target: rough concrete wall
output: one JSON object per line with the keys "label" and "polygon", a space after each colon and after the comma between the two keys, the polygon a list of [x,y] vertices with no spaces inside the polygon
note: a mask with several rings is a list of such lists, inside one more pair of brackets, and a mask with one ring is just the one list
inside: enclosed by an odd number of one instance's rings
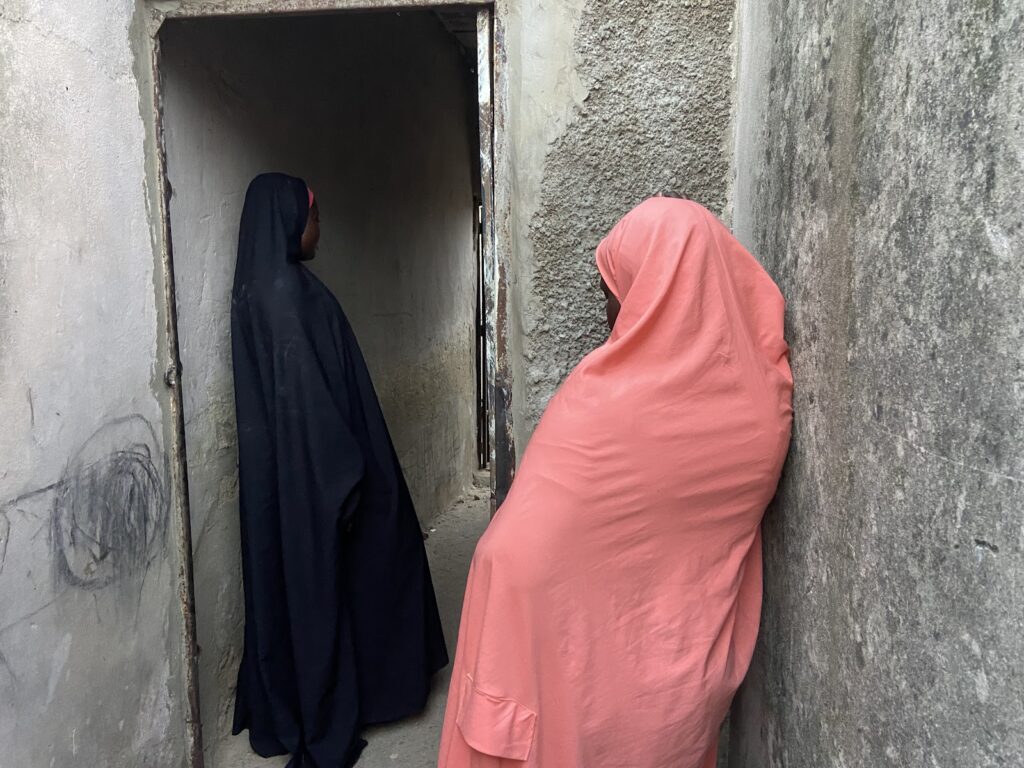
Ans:
{"label": "rough concrete wall", "polygon": [[164,33],[165,115],[170,176],[175,191],[172,208],[193,526],[204,734],[212,764],[219,766],[222,741],[229,733],[243,618],[240,577],[234,404],[230,361],[229,306],[238,224],[246,186],[256,172],[282,169],[307,178],[321,200],[323,237],[319,257],[312,265],[339,297],[359,337],[422,519],[432,519],[469,483],[475,462],[474,313],[476,268],[473,241],[473,201],[467,72],[454,43],[430,13],[263,21],[192,22],[169,26]]}
{"label": "rough concrete wall", "polygon": [[605,338],[603,307],[593,255],[598,242],[623,214],[646,197],[661,191],[681,191],[718,212],[725,208],[729,166],[727,150],[731,100],[733,0],[572,0],[562,3],[525,0],[507,7],[509,57],[515,80],[510,96],[510,133],[514,144],[515,192],[514,253],[517,338],[523,360],[516,367],[517,445],[521,451],[551,395],[574,365]]}
{"label": "rough concrete wall", "polygon": [[741,7],[734,219],[738,233],[777,277],[789,301],[788,324],[797,384],[794,446],[777,505],[765,524],[766,597],[762,641],[749,682],[734,712],[731,766],[765,767],[882,766],[977,767],[1019,765],[1024,750],[1023,614],[1019,605],[1024,572],[1024,452],[1020,439],[1024,426],[1022,295],[1024,291],[1024,232],[1019,204],[1024,174],[1024,4],[1019,0],[940,4],[919,0],[858,3],[744,0]]}
{"label": "rough concrete wall", "polygon": [[180,615],[175,588],[177,572],[159,378],[156,260],[146,196],[146,136],[131,40],[147,55],[134,23],[134,3],[126,1],[76,4],[5,0],[0,10],[0,416],[0,764],[14,766],[181,765],[185,749],[181,681]]}

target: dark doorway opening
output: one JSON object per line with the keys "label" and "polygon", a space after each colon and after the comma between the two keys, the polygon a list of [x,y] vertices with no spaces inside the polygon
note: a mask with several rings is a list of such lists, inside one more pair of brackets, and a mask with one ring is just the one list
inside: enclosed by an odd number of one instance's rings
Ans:
{"label": "dark doorway opening", "polygon": [[349,12],[302,16],[168,20],[161,29],[159,68],[173,258],[193,552],[202,718],[207,755],[213,765],[229,765],[238,744],[227,738],[242,624],[229,311],[238,221],[247,184],[256,173],[277,170],[306,178],[320,201],[323,235],[319,256],[311,266],[338,297],[357,333],[424,527],[474,482],[474,473],[490,461],[488,325],[487,245],[481,203],[489,198],[481,177],[476,39],[479,9],[441,11]]}

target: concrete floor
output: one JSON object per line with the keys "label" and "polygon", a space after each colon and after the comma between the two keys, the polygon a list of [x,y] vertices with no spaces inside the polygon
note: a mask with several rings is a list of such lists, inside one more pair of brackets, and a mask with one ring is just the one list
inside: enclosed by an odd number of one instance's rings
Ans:
{"label": "concrete floor", "polygon": [[[487,477],[478,476],[478,487],[432,522],[426,546],[436,593],[450,653],[453,658],[464,589],[475,544],[484,531],[489,519],[489,493],[486,489]],[[420,716],[393,725],[370,729],[364,735],[369,743],[356,768],[435,768],[450,675],[450,666],[437,676],[428,706]],[[287,758],[261,759],[250,750],[245,733],[221,743],[207,760],[207,768],[279,768],[287,764]]]}

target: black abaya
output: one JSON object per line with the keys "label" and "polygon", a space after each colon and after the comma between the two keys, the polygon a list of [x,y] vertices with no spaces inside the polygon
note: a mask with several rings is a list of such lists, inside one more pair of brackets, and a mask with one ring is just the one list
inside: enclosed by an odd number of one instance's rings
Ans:
{"label": "black abaya", "polygon": [[234,732],[248,728],[253,749],[262,756],[292,754],[291,768],[346,768],[355,763],[364,744],[358,735],[362,726],[400,719],[424,708],[432,675],[448,660],[418,521],[364,361],[348,321],[334,296],[300,261],[300,244],[309,209],[307,188],[303,181],[275,173],[257,177],[249,186],[241,222],[232,303],[232,345],[239,446],[240,511],[246,619],[244,650],[238,676]]}

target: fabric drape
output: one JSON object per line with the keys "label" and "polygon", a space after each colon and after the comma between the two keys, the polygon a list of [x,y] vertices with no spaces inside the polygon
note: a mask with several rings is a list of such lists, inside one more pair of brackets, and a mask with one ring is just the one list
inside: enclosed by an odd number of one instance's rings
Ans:
{"label": "fabric drape", "polygon": [[694,768],[713,766],[716,735],[734,692],[747,671],[757,635],[762,591],[760,521],[775,491],[790,438],[792,381],[783,333],[783,297],[766,272],[710,212],[690,201],[659,197],[641,204],[618,223],[597,249],[597,266],[622,308],[608,341],[582,361],[556,393],[532,438],[507,499],[476,549],[468,586],[439,758],[441,768]]}
{"label": "fabric drape", "polygon": [[361,352],[343,310],[328,289],[300,262],[300,243],[311,203],[303,181],[275,173],[257,177],[249,187],[241,221],[231,312],[231,328],[239,455],[239,494],[245,609],[244,651],[238,674],[234,733],[248,728],[253,749],[262,756],[290,753],[292,768],[344,768],[355,763],[364,744],[358,733],[364,725],[400,719],[424,708],[432,674],[448,661],[418,521]]}

